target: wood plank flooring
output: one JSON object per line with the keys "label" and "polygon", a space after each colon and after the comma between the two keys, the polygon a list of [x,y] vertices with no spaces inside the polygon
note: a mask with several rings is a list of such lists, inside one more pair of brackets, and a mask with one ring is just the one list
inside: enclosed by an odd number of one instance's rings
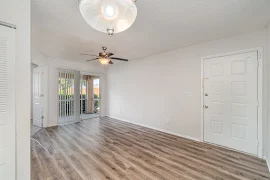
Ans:
{"label": "wood plank flooring", "polygon": [[155,180],[163,179],[176,180],[269,180],[270,176],[265,161],[254,157],[222,148],[182,138],[139,126],[109,118],[97,118],[69,125],[44,129],[35,134],[34,138],[38,140],[43,145],[43,149],[38,143],[32,142],[32,156],[31,160],[32,164],[31,177],[32,180],[101,180],[105,179],[126,180],[148,179]]}

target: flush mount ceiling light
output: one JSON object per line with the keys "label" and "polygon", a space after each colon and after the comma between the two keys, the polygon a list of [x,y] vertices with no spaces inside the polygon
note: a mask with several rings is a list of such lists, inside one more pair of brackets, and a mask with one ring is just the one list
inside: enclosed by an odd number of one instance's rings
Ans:
{"label": "flush mount ceiling light", "polygon": [[81,0],[80,3],[80,11],[85,21],[93,28],[101,32],[107,33],[111,36],[115,33],[119,33],[126,30],[127,29],[133,24],[137,16],[137,8],[135,4],[135,0]]}

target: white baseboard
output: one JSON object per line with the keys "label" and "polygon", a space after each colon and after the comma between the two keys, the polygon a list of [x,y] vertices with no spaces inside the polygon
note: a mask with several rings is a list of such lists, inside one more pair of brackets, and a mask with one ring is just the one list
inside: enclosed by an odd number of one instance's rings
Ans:
{"label": "white baseboard", "polygon": [[263,158],[266,162],[268,167],[269,173],[270,171],[270,158],[269,158],[265,156]]}
{"label": "white baseboard", "polygon": [[202,141],[198,138],[193,137],[186,135],[180,134],[170,131],[162,129],[157,128],[142,124],[133,122],[119,118],[111,116],[107,116],[107,117],[119,120],[125,122],[140,126],[155,130],[169,134],[184,138],[191,140],[197,141],[200,142]]}
{"label": "white baseboard", "polygon": [[270,171],[270,158],[267,158],[266,161],[268,167],[269,173]]}

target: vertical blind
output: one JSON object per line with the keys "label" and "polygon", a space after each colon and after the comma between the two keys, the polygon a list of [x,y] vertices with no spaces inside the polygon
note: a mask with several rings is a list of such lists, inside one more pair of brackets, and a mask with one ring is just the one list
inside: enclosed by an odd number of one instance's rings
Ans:
{"label": "vertical blind", "polygon": [[58,96],[59,106],[58,111],[59,109],[59,115],[58,124],[65,124],[77,121],[75,108],[76,104],[75,103],[75,92],[76,90],[75,85],[75,81],[76,71],[70,70],[58,69]]}
{"label": "vertical blind", "polygon": [[80,111],[81,119],[83,119],[83,115],[82,117],[83,114],[87,114],[88,97],[88,93],[87,78],[85,80],[84,75],[81,75],[80,84]]}
{"label": "vertical blind", "polygon": [[8,87],[7,64],[7,44],[8,44],[6,39],[2,37],[0,37],[0,113],[7,113],[7,101]]}

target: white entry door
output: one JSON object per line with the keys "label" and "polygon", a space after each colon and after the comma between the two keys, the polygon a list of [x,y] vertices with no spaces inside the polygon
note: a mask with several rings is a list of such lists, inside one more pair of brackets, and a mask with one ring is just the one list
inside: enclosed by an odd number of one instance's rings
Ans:
{"label": "white entry door", "polygon": [[15,180],[15,128],[16,130],[15,123],[15,30],[10,28],[6,27],[0,25],[0,180]]}
{"label": "white entry door", "polygon": [[43,73],[42,68],[38,67],[37,68],[33,68],[33,85],[32,89],[33,97],[33,125],[40,127],[42,127],[43,115],[43,94],[42,89],[43,81],[42,83],[43,77],[42,79]]}
{"label": "white entry door", "polygon": [[258,64],[257,52],[249,52],[251,53],[246,53],[222,57],[208,59],[204,59],[204,119],[204,139],[205,141],[234,149],[256,155],[258,154],[258,137],[257,133],[258,129],[258,84],[257,86],[258,69],[257,62]]}

